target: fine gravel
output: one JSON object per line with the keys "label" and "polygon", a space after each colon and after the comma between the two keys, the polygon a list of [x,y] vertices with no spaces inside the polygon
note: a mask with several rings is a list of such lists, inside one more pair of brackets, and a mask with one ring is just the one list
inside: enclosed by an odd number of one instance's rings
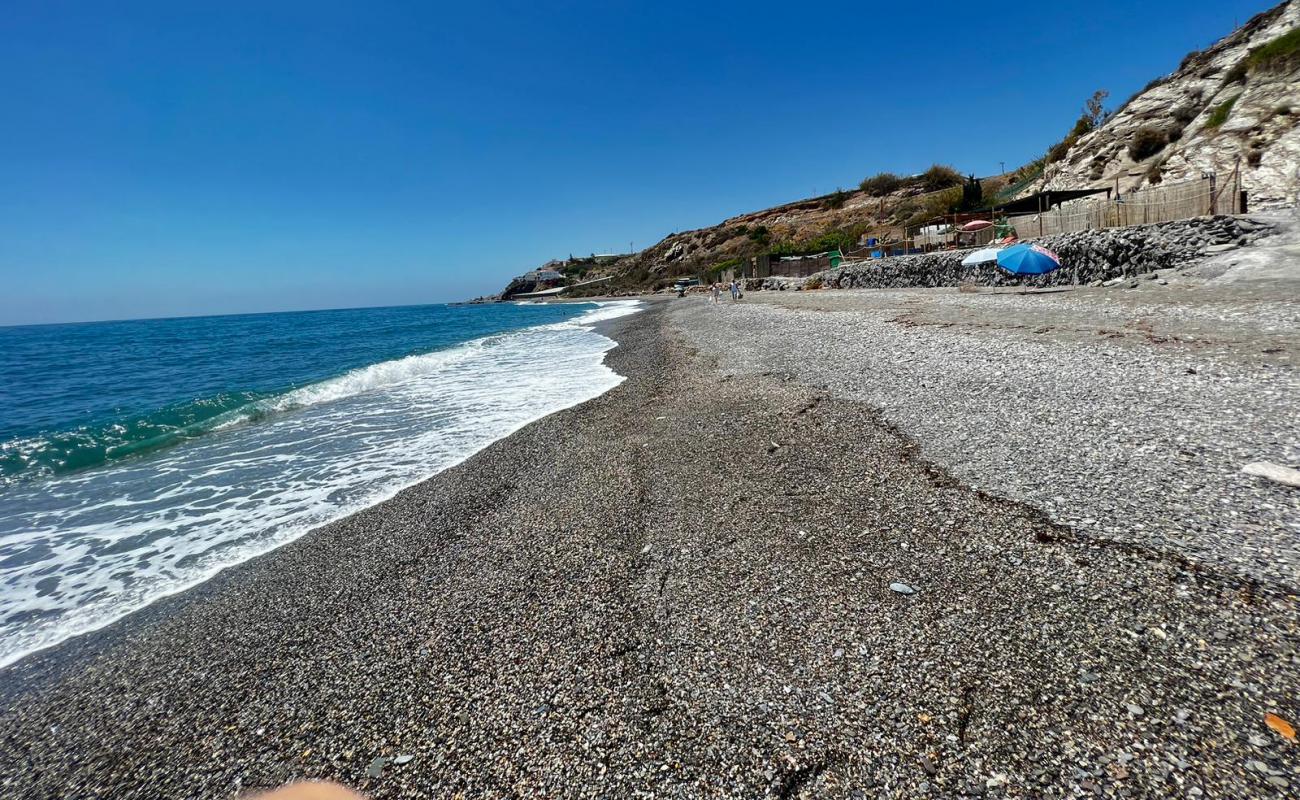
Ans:
{"label": "fine gravel", "polygon": [[925,290],[750,293],[741,304],[682,303],[672,308],[678,325],[696,346],[719,354],[727,374],[777,372],[870,405],[919,443],[924,454],[972,485],[995,495],[1029,503],[1082,535],[1166,550],[1296,592],[1300,586],[1300,491],[1240,471],[1257,460],[1300,466],[1300,375],[1290,359],[1300,351],[1300,291],[1237,292],[1210,286],[1161,286],[1150,280],[1139,290],[1091,290],[1038,294]]}
{"label": "fine gravel", "polygon": [[[968,488],[933,463],[854,392],[829,391],[787,372],[735,370],[750,361],[734,337],[764,340],[767,321],[815,313],[766,308],[728,308],[731,331],[700,301],[672,301],[610,325],[621,346],[608,359],[629,380],[600,398],[540,420],[432,479],[94,634],[23,660],[5,673],[0,738],[0,797],[227,798],[303,776],[338,779],[376,798],[533,796],[586,797],[1285,797],[1300,787],[1298,747],[1264,722],[1266,712],[1296,722],[1300,665],[1294,597],[1246,575],[1129,541],[1075,533],[1028,507]],[[729,344],[695,349],[682,336]],[[841,359],[841,373],[864,365]]]}

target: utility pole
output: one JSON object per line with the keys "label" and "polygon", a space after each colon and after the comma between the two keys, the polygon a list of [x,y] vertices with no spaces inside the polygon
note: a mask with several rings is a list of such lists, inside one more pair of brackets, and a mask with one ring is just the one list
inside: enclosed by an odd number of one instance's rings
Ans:
{"label": "utility pole", "polygon": [[999,161],[1000,168],[999,175],[1005,174],[1005,162],[1003,161]]}

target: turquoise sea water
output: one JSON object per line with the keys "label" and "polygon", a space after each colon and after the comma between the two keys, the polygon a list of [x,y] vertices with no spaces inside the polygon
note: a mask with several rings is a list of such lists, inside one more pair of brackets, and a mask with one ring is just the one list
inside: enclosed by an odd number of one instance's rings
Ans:
{"label": "turquoise sea water", "polygon": [[622,380],[602,363],[611,342],[590,327],[595,320],[635,311],[635,303],[408,307],[0,328],[0,666],[31,651],[100,625],[298,536],[310,528],[364,507],[443,469],[538,417],[598,395]]}

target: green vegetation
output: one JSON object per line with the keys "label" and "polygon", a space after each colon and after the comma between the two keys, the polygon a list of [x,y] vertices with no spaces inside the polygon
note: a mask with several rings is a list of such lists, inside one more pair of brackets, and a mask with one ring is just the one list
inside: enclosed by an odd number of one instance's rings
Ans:
{"label": "green vegetation", "polygon": [[775,242],[768,248],[767,252],[773,256],[781,256],[802,255],[814,252],[803,245],[792,239],[782,239]]}
{"label": "green vegetation", "polygon": [[825,208],[838,210],[844,206],[849,196],[844,190],[837,188],[835,192],[827,196],[823,202]]}
{"label": "green vegetation", "polygon": [[1225,75],[1225,84],[1245,83],[1248,73],[1248,67],[1246,59],[1236,63]]}
{"label": "green vegetation", "polygon": [[1128,146],[1128,154],[1133,161],[1142,161],[1160,152],[1168,143],[1168,134],[1162,129],[1152,125],[1144,125],[1135,132]]}
{"label": "green vegetation", "polygon": [[910,219],[920,209],[920,205],[916,200],[906,200],[894,207],[891,219],[896,222]]}
{"label": "green vegetation", "polygon": [[935,164],[920,176],[921,187],[929,192],[938,191],[949,187],[960,186],[964,180],[960,173],[950,166]]}
{"label": "green vegetation", "polygon": [[908,227],[919,225],[958,211],[961,207],[963,195],[963,186],[954,186],[942,191],[929,194],[918,199],[922,202],[919,207],[904,223]]}
{"label": "green vegetation", "polygon": [[1252,72],[1265,72],[1282,73],[1291,71],[1300,65],[1300,28],[1297,28],[1251,51],[1246,60],[1247,69]]}
{"label": "green vegetation", "polygon": [[750,240],[761,246],[766,246],[771,240],[771,233],[765,225],[759,225],[747,230],[746,234]]}
{"label": "green vegetation", "polygon": [[1071,130],[1064,139],[1049,148],[1045,158],[1045,164],[1051,164],[1056,163],[1064,159],[1069,151],[1080,138],[1093,130],[1105,121],[1107,117],[1104,104],[1109,92],[1103,90],[1098,90],[1086,100],[1084,109]]}
{"label": "green vegetation", "polygon": [[904,178],[892,173],[882,172],[861,181],[859,187],[862,191],[874,196],[884,196],[900,189],[905,183]]}
{"label": "green vegetation", "polygon": [[1041,176],[1046,165],[1045,158],[1041,157],[1019,167],[1013,174],[1012,179],[1015,184],[1022,185],[1032,181]]}
{"label": "green vegetation", "polygon": [[717,282],[721,278],[722,274],[728,270],[736,268],[746,263],[747,259],[740,257],[734,257],[715,264],[704,272],[705,281],[709,283]]}
{"label": "green vegetation", "polygon": [[836,250],[846,251],[855,248],[862,235],[867,231],[868,226],[864,221],[841,227],[831,227],[810,238],[794,239],[783,239],[773,244],[767,251],[774,256],[785,256],[806,255]]}
{"label": "green vegetation", "polygon": [[830,229],[808,243],[808,252],[822,252],[839,249],[841,251],[855,247],[866,227],[862,222],[842,228],[836,228]]}
{"label": "green vegetation", "polygon": [[1213,111],[1206,122],[1205,127],[1209,129],[1217,129],[1228,119],[1238,97],[1234,97],[1217,106]]}
{"label": "green vegetation", "polygon": [[560,270],[568,279],[575,280],[579,280],[585,276],[590,270],[594,266],[594,262],[588,261],[570,261],[562,266]]}
{"label": "green vegetation", "polygon": [[983,198],[983,188],[979,180],[972,173],[965,183],[962,188],[961,210],[967,211],[977,209],[981,207]]}
{"label": "green vegetation", "polygon": [[1053,164],[1063,160],[1076,140],[1073,138],[1068,137],[1049,148],[1046,156],[1046,164]]}
{"label": "green vegetation", "polygon": [[1012,199],[1042,175],[1046,164],[1045,157],[1041,157],[1019,168],[1012,174],[1010,184],[1003,187],[995,193],[990,191],[989,204],[994,205],[1000,205]]}

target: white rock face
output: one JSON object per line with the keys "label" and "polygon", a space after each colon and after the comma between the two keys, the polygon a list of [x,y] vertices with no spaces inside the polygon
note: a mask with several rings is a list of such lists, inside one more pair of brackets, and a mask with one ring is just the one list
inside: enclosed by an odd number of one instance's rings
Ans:
{"label": "white rock face", "polygon": [[[1252,209],[1295,203],[1300,187],[1300,68],[1285,74],[1266,71],[1244,71],[1250,51],[1300,26],[1300,0],[1289,0],[1247,22],[1244,26],[1200,53],[1189,55],[1177,71],[1137,95],[1096,130],[1082,137],[1061,161],[1047,167],[1043,178],[1032,189],[1119,185],[1120,191],[1129,191],[1160,181],[1178,181],[1212,171],[1225,178],[1238,168]],[[1172,141],[1159,152],[1135,163],[1128,150],[1137,130],[1149,125],[1173,134]],[[1207,125],[1216,109],[1232,101],[1227,120],[1216,127]]]}

